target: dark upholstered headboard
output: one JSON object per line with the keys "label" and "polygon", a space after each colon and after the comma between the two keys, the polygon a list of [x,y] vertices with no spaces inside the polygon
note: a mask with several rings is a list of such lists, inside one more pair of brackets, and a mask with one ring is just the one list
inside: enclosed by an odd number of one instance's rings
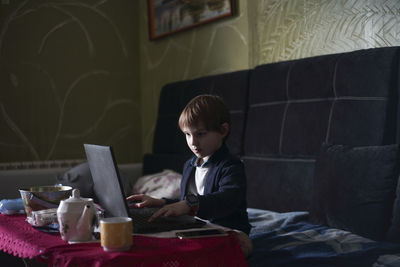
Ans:
{"label": "dark upholstered headboard", "polygon": [[352,145],[377,145],[398,143],[398,118],[397,114],[399,81],[399,47],[387,47],[314,57],[297,60],[261,65],[253,69],[168,84],[163,88],[160,99],[158,119],[154,139],[153,152],[144,157],[144,172],[149,173],[158,171],[164,168],[171,168],[180,171],[184,160],[190,156],[183,137],[177,126],[178,117],[182,109],[191,98],[202,93],[211,93],[221,95],[229,106],[233,120],[233,129],[227,145],[234,154],[240,155],[246,166],[248,193],[248,206],[278,211],[308,210],[310,206],[315,159],[323,142]]}
{"label": "dark upholstered headboard", "polygon": [[245,163],[248,183],[248,206],[279,211],[308,210],[310,206],[313,187],[313,178],[315,159],[323,142],[351,145],[377,145],[397,143],[398,127],[397,109],[399,82],[399,48],[379,48],[332,55],[322,56],[259,66],[255,68],[251,75],[249,91],[249,106],[245,133],[244,154],[243,159]]}

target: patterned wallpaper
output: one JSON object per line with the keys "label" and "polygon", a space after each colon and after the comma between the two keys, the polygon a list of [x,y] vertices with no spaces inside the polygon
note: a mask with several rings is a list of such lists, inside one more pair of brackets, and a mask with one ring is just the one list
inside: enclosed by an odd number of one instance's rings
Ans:
{"label": "patterned wallpaper", "polygon": [[83,1],[65,0],[1,0],[0,5],[0,162],[57,160],[85,158],[83,143],[109,144],[114,146],[118,162],[127,162],[140,161],[142,154],[140,147],[141,138],[140,125],[140,91],[138,87],[139,66],[138,61],[138,36],[135,31],[138,27],[138,2],[127,0],[87,0]]}
{"label": "patterned wallpaper", "polygon": [[400,45],[400,0],[394,0],[265,0],[252,1],[249,7],[249,22],[251,33],[251,44],[252,56],[250,60],[252,67],[260,64],[307,57],[311,56],[336,53],[368,48]]}

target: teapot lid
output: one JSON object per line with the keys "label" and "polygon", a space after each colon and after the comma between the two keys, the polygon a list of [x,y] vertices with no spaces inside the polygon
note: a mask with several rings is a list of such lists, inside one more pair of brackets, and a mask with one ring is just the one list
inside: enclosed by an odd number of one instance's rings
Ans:
{"label": "teapot lid", "polygon": [[81,198],[80,195],[80,190],[78,189],[73,189],[72,191],[72,195],[66,200],[63,201],[68,202],[86,202],[89,200],[87,199]]}

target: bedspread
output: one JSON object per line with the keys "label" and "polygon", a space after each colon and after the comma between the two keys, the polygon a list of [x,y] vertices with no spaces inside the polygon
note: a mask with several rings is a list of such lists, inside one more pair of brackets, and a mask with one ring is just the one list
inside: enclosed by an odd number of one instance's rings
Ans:
{"label": "bedspread", "polygon": [[250,237],[253,241],[254,249],[252,254],[248,259],[249,266],[344,266],[373,266],[377,267],[384,266],[398,266],[399,260],[400,245],[370,240],[343,230],[330,228],[326,226],[312,224],[306,221],[307,217],[307,212],[299,212],[279,213],[268,211],[248,209],[250,222],[253,227],[250,233]]}

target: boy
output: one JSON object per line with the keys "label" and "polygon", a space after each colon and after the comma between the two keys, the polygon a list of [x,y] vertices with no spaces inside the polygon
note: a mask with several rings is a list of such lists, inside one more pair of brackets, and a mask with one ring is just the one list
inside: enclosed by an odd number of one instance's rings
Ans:
{"label": "boy", "polygon": [[184,166],[181,184],[181,200],[161,199],[156,199],[146,195],[131,195],[126,200],[138,200],[142,202],[134,204],[137,208],[156,206],[163,206],[149,220],[153,220],[160,216],[177,216],[185,214],[195,215],[201,218],[206,219],[213,223],[241,231],[249,235],[251,227],[249,223],[246,208],[246,180],[243,163],[231,154],[225,145],[225,141],[229,134],[231,124],[229,111],[220,97],[212,95],[200,95],[191,100],[181,113],[179,120],[179,127],[185,135],[188,146],[194,154],[193,158],[188,160]]}

